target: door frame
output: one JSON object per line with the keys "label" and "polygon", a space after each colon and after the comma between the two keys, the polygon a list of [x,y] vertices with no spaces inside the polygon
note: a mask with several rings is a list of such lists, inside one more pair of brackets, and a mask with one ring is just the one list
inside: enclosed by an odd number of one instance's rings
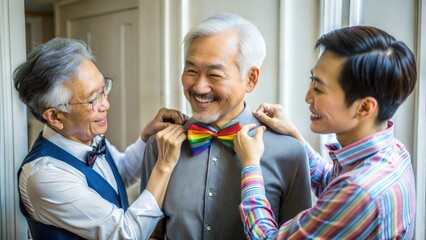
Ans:
{"label": "door frame", "polygon": [[20,101],[17,93],[13,86],[12,75],[15,68],[25,60],[26,53],[25,34],[24,1],[8,0],[0,0],[0,43],[1,47],[0,56],[0,87],[1,91],[0,104],[0,144],[0,202],[1,206],[0,213],[0,239],[28,239],[27,232],[22,230],[27,228],[26,221],[19,209],[19,199],[16,174],[19,168],[21,163],[28,151],[27,146],[27,117],[25,105]]}

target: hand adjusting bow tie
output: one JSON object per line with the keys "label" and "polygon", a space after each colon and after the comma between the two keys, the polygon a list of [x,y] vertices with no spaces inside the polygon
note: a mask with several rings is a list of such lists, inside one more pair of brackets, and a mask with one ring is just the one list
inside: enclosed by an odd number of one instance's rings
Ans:
{"label": "hand adjusting bow tie", "polygon": [[92,146],[93,150],[88,152],[86,156],[86,165],[92,167],[93,167],[94,164],[97,157],[98,156],[104,154],[106,154],[106,147],[105,138],[103,135],[101,139],[98,143],[97,146]]}
{"label": "hand adjusting bow tie", "polygon": [[190,124],[188,131],[188,141],[193,153],[191,154],[194,156],[200,153],[206,149],[209,148],[212,142],[215,138],[219,139],[226,149],[233,154],[235,154],[233,140],[236,134],[242,127],[240,123],[236,123],[217,132],[211,127],[203,123],[198,122]]}

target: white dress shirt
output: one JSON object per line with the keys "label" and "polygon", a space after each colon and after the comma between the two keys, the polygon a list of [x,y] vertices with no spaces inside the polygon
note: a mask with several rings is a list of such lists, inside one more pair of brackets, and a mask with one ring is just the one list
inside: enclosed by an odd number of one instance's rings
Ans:
{"label": "white dress shirt", "polygon": [[[95,191],[88,186],[85,176],[78,170],[64,162],[50,157],[41,157],[23,166],[19,181],[19,188],[22,200],[27,211],[32,218],[42,223],[56,226],[77,234],[86,239],[148,239],[163,214],[152,194],[146,190],[131,204],[126,212],[103,198]],[[120,152],[106,140],[107,146],[116,164],[124,183],[128,185],[137,181],[141,174],[141,165],[145,148],[145,144],[139,137],[135,143],[126,148],[124,153]],[[81,161],[85,162],[84,157],[91,147],[68,139],[64,137],[45,125],[42,136],[66,151]],[[117,191],[117,185],[110,167],[103,156],[96,159],[93,169],[98,173]]]}

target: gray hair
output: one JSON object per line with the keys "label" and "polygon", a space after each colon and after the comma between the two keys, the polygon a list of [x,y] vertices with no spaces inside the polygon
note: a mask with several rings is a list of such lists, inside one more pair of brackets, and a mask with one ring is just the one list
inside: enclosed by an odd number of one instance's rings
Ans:
{"label": "gray hair", "polygon": [[42,122],[46,122],[42,115],[47,108],[53,107],[65,112],[69,112],[68,103],[73,97],[72,93],[65,85],[65,83],[75,77],[81,64],[87,59],[95,63],[95,58],[90,49],[83,41],[64,38],[55,38],[43,44],[41,44],[27,56],[27,60],[16,68],[13,75],[14,81],[14,85],[19,94],[20,99],[24,102],[35,117]]}
{"label": "gray hair", "polygon": [[188,49],[195,40],[201,38],[212,36],[232,29],[236,31],[239,37],[238,45],[239,55],[238,63],[242,78],[246,74],[250,67],[255,66],[261,67],[263,61],[266,55],[266,45],[261,33],[254,24],[238,15],[230,13],[218,13],[208,18],[189,31],[184,38],[184,53],[186,58]]}

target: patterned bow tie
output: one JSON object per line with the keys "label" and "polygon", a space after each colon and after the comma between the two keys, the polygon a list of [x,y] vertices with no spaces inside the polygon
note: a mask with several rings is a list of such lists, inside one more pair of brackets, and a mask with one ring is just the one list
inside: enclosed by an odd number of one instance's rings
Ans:
{"label": "patterned bow tie", "polygon": [[101,139],[98,143],[97,146],[92,146],[93,150],[88,152],[86,156],[86,165],[92,167],[93,167],[94,164],[97,157],[98,156],[106,153],[106,147],[105,138],[103,135]]}
{"label": "patterned bow tie", "polygon": [[206,149],[209,148],[212,142],[215,138],[219,139],[226,149],[233,154],[235,154],[233,140],[236,134],[242,127],[240,123],[237,123],[223,129],[216,133],[216,131],[211,127],[203,123],[198,122],[190,124],[188,131],[188,136],[189,144],[192,150],[192,155],[194,156],[200,153]]}

